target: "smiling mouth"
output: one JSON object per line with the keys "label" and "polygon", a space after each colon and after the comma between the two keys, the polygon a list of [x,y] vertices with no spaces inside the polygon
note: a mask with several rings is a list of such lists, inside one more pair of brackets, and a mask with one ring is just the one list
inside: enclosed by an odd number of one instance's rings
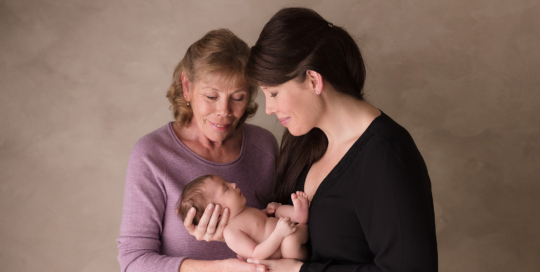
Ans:
{"label": "smiling mouth", "polygon": [[231,125],[229,124],[217,124],[210,122],[212,125],[219,129],[225,129],[229,127]]}
{"label": "smiling mouth", "polygon": [[290,118],[291,117],[286,117],[288,118],[280,118],[279,121],[281,122],[282,126],[284,126],[289,122]]}

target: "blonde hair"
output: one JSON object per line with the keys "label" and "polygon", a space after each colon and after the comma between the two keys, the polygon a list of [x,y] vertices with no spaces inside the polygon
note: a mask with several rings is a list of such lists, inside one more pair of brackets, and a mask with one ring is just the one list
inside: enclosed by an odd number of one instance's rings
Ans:
{"label": "blonde hair", "polygon": [[238,126],[241,126],[247,118],[251,117],[256,113],[258,106],[254,101],[258,88],[245,78],[245,69],[249,56],[250,50],[247,44],[227,29],[217,29],[209,32],[199,40],[194,43],[188,48],[186,53],[175,69],[173,76],[173,82],[166,95],[171,104],[171,108],[175,120],[179,125],[183,126],[190,122],[193,115],[193,111],[184,98],[181,78],[182,72],[191,82],[195,82],[207,75],[218,76],[220,81],[229,86],[246,86],[249,94],[249,98],[247,106],[243,115],[238,122]]}

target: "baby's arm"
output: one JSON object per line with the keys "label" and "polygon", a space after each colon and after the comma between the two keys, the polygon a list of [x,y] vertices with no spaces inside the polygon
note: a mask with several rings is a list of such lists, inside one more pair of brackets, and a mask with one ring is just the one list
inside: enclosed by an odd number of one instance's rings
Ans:
{"label": "baby's arm", "polygon": [[245,258],[253,258],[262,260],[270,257],[279,248],[284,237],[288,236],[296,231],[295,224],[288,218],[281,218],[277,224],[274,230],[266,240],[258,244],[240,229],[234,229],[230,227],[226,228],[224,232],[224,237],[227,244],[234,252]]}

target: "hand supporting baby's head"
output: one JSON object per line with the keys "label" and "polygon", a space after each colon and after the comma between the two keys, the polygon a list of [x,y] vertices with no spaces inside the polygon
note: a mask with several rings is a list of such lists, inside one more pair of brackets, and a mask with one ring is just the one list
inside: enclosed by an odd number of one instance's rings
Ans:
{"label": "hand supporting baby's head", "polygon": [[176,205],[176,211],[183,222],[192,206],[197,211],[193,221],[193,225],[198,225],[206,207],[211,203],[221,206],[224,209],[228,209],[231,218],[240,213],[244,208],[246,203],[246,199],[235,183],[230,183],[218,175],[208,175],[197,178],[184,187],[181,198],[178,201]]}
{"label": "hand supporting baby's head", "polygon": [[206,207],[211,201],[206,193],[205,188],[205,182],[209,179],[211,179],[212,175],[206,175],[198,178],[192,181],[186,185],[183,189],[181,196],[177,202],[176,207],[176,211],[181,220],[184,221],[185,217],[192,207],[195,208],[196,213],[193,222],[194,225],[198,225]]}

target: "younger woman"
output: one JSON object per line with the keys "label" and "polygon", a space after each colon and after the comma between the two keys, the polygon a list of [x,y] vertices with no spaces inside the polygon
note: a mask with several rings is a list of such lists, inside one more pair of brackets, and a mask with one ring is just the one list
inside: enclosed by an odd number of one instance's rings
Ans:
{"label": "younger woman", "polygon": [[252,47],[247,69],[248,76],[259,84],[266,97],[266,113],[275,115],[287,129],[282,140],[276,182],[273,188],[273,201],[286,202],[291,192],[304,190],[311,202],[308,225],[310,258],[306,263],[295,260],[248,260],[248,262],[263,264],[271,271],[437,271],[438,267],[433,203],[430,180],[425,163],[409,133],[388,116],[362,98],[365,78],[365,69],[361,54],[355,42],[343,28],[334,25],[312,10],[300,8],[288,8],[280,11],[265,25],[256,44]]}

